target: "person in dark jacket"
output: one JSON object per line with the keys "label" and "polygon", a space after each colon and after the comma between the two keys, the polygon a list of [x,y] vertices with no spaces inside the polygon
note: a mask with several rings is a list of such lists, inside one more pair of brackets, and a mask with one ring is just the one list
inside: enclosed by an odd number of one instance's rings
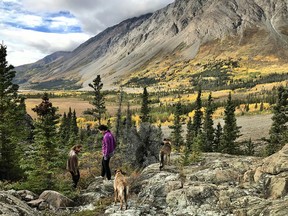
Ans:
{"label": "person in dark jacket", "polygon": [[68,155],[69,156],[67,162],[67,169],[71,174],[72,175],[73,187],[76,188],[80,178],[79,165],[78,158],[78,154],[81,150],[82,149],[82,145],[78,144],[79,145],[74,145],[71,149]]}
{"label": "person in dark jacket", "polygon": [[113,155],[116,147],[116,143],[115,139],[113,135],[110,131],[106,125],[100,125],[98,128],[98,129],[103,136],[102,143],[102,156],[103,154],[102,162],[101,175],[104,179],[105,175],[107,178],[107,180],[111,180],[111,171],[109,165],[110,159]]}

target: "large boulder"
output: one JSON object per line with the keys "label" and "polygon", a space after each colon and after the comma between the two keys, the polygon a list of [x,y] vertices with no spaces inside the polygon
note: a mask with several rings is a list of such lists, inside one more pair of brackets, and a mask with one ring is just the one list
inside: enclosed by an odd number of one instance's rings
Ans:
{"label": "large boulder", "polygon": [[288,193],[288,143],[278,152],[264,159],[263,160],[261,165],[256,168],[254,175],[254,181],[259,185],[263,184],[263,188],[265,195],[265,197],[268,198],[276,199],[285,197]]}
{"label": "large boulder", "polygon": [[79,195],[78,202],[79,203],[82,205],[90,205],[95,202],[102,198],[107,197],[113,196],[114,191],[113,184],[113,180],[105,180],[104,182],[102,177],[95,177],[94,181],[91,183],[83,193]]}
{"label": "large boulder", "polygon": [[284,172],[288,172],[288,144],[287,144],[278,152],[268,157],[263,160],[262,170],[265,174],[266,173],[273,175],[277,175]]}
{"label": "large boulder", "polygon": [[7,216],[20,216],[18,215],[25,216],[35,216],[39,215],[38,213],[26,204],[26,203],[12,195],[8,192],[2,191],[0,191],[0,215]]}
{"label": "large boulder", "polygon": [[75,206],[75,205],[74,201],[61,194],[58,192],[50,190],[45,190],[47,191],[42,192],[39,197],[38,199],[28,202],[28,204],[35,207],[38,206],[38,209],[42,205],[41,210],[43,210],[43,208],[48,208],[54,210],[56,210],[62,208],[71,207]]}

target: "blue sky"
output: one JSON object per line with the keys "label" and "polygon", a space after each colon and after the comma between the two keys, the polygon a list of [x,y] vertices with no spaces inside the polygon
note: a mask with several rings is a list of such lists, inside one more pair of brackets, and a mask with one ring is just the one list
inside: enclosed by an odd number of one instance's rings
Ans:
{"label": "blue sky", "polygon": [[34,62],[56,51],[71,51],[84,42],[110,26],[114,25],[128,18],[140,15],[160,9],[173,2],[175,0],[0,0],[0,42],[6,44],[8,53],[7,59],[9,64],[16,66]]}

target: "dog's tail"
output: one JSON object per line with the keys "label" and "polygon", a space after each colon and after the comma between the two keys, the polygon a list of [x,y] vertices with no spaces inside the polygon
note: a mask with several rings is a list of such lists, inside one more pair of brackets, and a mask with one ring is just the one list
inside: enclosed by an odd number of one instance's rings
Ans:
{"label": "dog's tail", "polygon": [[160,153],[160,168],[159,166],[160,170],[161,172],[161,170],[164,166],[164,153],[162,150]]}

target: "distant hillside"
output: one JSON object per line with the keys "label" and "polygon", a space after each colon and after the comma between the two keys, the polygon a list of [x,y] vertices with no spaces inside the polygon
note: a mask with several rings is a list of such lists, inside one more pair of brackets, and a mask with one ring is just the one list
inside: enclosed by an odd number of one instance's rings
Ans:
{"label": "distant hillside", "polygon": [[[16,80],[22,88],[33,88],[37,89],[48,88],[65,88],[69,89],[86,88],[99,73],[106,89],[122,85],[133,86],[150,85],[162,83],[164,85],[187,85],[199,78],[202,72],[206,73],[205,80],[211,80],[219,77],[219,71],[214,63],[215,60],[219,62],[228,61],[228,64],[219,65],[221,69],[228,68],[225,72],[229,78],[224,81],[231,84],[235,79],[241,82],[248,79],[261,79],[268,74],[274,73],[281,74],[288,72],[288,15],[288,2],[280,0],[239,0],[229,1],[199,0],[195,1],[183,0],[176,0],[175,2],[156,12],[138,17],[129,19],[109,28],[87,41],[71,52],[56,52],[35,63],[18,67]],[[230,62],[237,62],[237,67],[229,67]],[[246,75],[252,73],[252,78]]]}

